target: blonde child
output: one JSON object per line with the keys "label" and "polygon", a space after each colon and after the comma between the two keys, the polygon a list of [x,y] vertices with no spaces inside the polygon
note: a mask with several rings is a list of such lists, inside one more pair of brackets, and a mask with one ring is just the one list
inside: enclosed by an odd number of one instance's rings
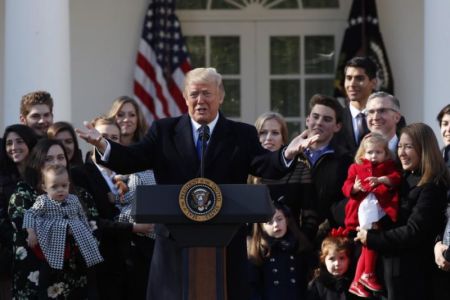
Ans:
{"label": "blonde child", "polygon": [[332,230],[329,236],[324,239],[321,245],[320,258],[319,256],[320,264],[319,268],[315,271],[314,278],[310,283],[308,287],[308,293],[307,300],[345,300],[352,299],[352,295],[347,292],[351,282],[350,259],[352,252],[353,243],[347,236],[347,232],[341,228]]}
{"label": "blonde child", "polygon": [[[379,134],[371,133],[364,137],[355,156],[355,163],[351,165],[348,171],[348,176],[343,186],[342,190],[345,196],[349,198],[348,202],[345,209],[345,224],[347,229],[354,231],[359,226],[364,229],[377,228],[379,227],[377,223],[381,218],[387,215],[392,222],[396,222],[397,218],[398,204],[398,193],[397,188],[400,183],[401,175],[396,166],[396,164],[391,158],[391,153],[388,147],[387,141]],[[357,265],[354,279],[350,287],[350,292],[361,297],[367,298],[371,295],[367,290],[378,292],[384,289],[376,277],[375,272],[377,253],[363,245],[362,250]]]}
{"label": "blonde child", "polygon": [[44,282],[51,272],[51,269],[62,270],[65,258],[70,250],[66,246],[69,238],[74,240],[78,249],[82,256],[87,267],[91,267],[103,261],[103,259],[99,252],[98,246],[81,205],[77,197],[69,192],[70,181],[66,167],[58,165],[51,165],[42,170],[42,190],[47,192],[37,197],[32,207],[25,212],[24,216],[23,229],[27,228],[28,236],[27,242],[29,246],[44,262],[40,271],[39,282],[39,286],[46,286]]}
{"label": "blonde child", "polygon": [[251,237],[248,241],[248,253],[250,269],[251,299],[303,299],[306,291],[307,277],[310,269],[309,264],[312,261],[310,256],[310,245],[307,239],[299,230],[292,217],[288,208],[284,204],[275,203],[275,213],[270,221],[266,223],[260,223],[254,224],[253,232]]}

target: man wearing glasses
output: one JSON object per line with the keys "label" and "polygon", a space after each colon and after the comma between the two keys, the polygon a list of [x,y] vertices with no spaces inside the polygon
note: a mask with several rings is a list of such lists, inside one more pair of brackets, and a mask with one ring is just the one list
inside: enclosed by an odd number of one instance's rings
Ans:
{"label": "man wearing glasses", "polygon": [[397,128],[398,124],[402,117],[400,113],[399,101],[393,96],[385,92],[377,92],[370,95],[367,101],[365,112],[369,131],[381,134],[388,142],[389,148],[396,158],[397,142],[398,144]]}
{"label": "man wearing glasses", "polygon": [[[335,142],[346,148],[350,154],[354,155],[363,137],[371,130],[367,123],[368,120],[366,111],[369,97],[377,88],[378,83],[377,76],[377,66],[369,57],[354,57],[347,62],[345,69],[345,77],[344,86],[347,97],[348,103],[345,107],[343,115],[343,129],[336,135]],[[405,126],[405,119],[400,115],[400,121],[398,121],[397,130]],[[400,113],[398,100],[394,97],[395,106]]]}

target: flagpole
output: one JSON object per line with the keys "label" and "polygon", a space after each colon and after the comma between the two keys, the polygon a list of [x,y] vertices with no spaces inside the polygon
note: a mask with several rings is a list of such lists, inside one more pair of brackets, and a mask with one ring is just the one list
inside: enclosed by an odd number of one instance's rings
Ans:
{"label": "flagpole", "polygon": [[361,14],[362,18],[361,29],[361,40],[362,48],[361,46],[362,52],[362,56],[367,56],[368,50],[367,40],[366,33],[366,2],[365,0],[361,0]]}

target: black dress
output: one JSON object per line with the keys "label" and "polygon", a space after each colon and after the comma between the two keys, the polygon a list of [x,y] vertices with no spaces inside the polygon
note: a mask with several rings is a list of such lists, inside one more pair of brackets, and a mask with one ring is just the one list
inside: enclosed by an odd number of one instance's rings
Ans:
{"label": "black dress", "polygon": [[446,188],[432,183],[428,183],[418,186],[420,179],[420,174],[406,173],[400,193],[401,197],[399,208],[398,221],[393,228],[381,231],[369,230],[367,236],[367,246],[379,252],[382,257],[384,272],[384,282],[387,292],[387,299],[392,300],[405,299],[432,299],[433,281],[436,277],[438,270],[434,261],[434,248],[435,238],[444,227],[444,212],[446,204]]}
{"label": "black dress", "polygon": [[310,273],[311,256],[310,252],[298,252],[298,244],[293,235],[288,232],[282,239],[269,239],[271,246],[271,252],[269,257],[264,258],[263,264],[258,266],[250,262],[249,271],[249,277],[251,288],[251,300],[265,300],[286,299],[284,300],[304,299],[306,292],[308,274]]}
{"label": "black dress", "polygon": [[355,296],[349,293],[348,290],[352,280],[350,276],[349,271],[341,277],[336,277],[331,275],[325,268],[326,267],[321,267],[320,272],[318,277],[311,281],[308,287],[307,300],[341,300],[360,299]]}

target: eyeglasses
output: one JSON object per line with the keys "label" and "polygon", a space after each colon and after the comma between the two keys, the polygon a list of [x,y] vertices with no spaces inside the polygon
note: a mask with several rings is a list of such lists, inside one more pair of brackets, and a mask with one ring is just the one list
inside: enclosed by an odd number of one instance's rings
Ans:
{"label": "eyeglasses", "polygon": [[365,111],[365,114],[368,116],[372,116],[376,114],[374,113],[383,114],[384,114],[388,112],[389,111],[398,112],[398,111],[392,108],[380,108],[378,109],[370,109]]}

